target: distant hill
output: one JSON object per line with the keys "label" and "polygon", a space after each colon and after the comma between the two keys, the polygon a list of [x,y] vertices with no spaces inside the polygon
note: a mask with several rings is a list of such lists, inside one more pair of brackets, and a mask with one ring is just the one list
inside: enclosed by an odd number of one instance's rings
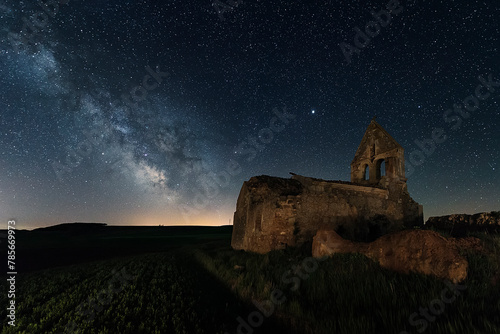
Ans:
{"label": "distant hill", "polygon": [[64,223],[46,227],[34,229],[33,231],[48,231],[52,232],[57,231],[62,231],[67,232],[76,231],[80,232],[85,231],[92,231],[99,230],[107,226],[107,223],[93,223],[77,222],[72,223]]}

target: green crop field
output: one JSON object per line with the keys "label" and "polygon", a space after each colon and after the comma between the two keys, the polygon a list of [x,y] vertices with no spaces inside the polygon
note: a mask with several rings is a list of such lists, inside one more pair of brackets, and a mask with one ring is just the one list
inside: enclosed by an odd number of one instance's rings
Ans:
{"label": "green crop field", "polygon": [[[500,333],[500,281],[496,281],[500,267],[500,238],[494,235],[478,234],[485,242],[486,252],[466,251],[470,266],[468,279],[456,287],[438,279],[417,274],[405,275],[389,271],[361,255],[339,255],[320,261],[310,258],[310,245],[261,255],[232,250],[230,246],[231,227],[213,228],[194,227],[178,228],[107,228],[97,232],[74,235],[63,232],[20,232],[18,236],[19,251],[17,261],[23,270],[19,270],[16,282],[16,328],[8,325],[7,308],[1,307],[2,333],[282,333],[462,333]],[[421,309],[437,308],[437,313],[422,313]],[[7,294],[0,295],[1,305],[7,305]],[[5,276],[0,284],[3,291],[7,290]]]}

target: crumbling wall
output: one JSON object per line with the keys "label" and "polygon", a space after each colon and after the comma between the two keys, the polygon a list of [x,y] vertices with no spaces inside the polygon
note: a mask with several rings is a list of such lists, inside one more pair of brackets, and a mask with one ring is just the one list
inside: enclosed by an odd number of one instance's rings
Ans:
{"label": "crumbling wall", "polygon": [[[386,177],[396,180],[400,180],[405,179],[404,158],[404,150],[398,142],[384,129],[373,119],[367,128],[359,146],[351,163],[351,181],[357,183],[367,185],[378,185],[384,173]],[[385,164],[385,170],[381,169],[383,161]],[[364,174],[368,171],[368,177]]]}
{"label": "crumbling wall", "polygon": [[405,217],[418,216],[418,204],[407,195],[406,188],[402,186],[400,195],[390,194],[388,189],[355,185],[348,182],[334,182],[315,179],[294,175],[291,179],[255,177],[246,182],[240,193],[234,218],[233,249],[243,249],[263,253],[276,249],[299,245],[312,240],[318,229],[333,229],[343,236],[352,240],[370,241],[386,233],[404,228]]}
{"label": "crumbling wall", "polygon": [[294,224],[297,208],[295,204],[296,196],[302,193],[302,184],[295,180],[261,176],[253,177],[244,183],[239,196],[233,222],[232,248],[237,249],[244,249],[264,253],[274,249],[279,249],[295,245]]}

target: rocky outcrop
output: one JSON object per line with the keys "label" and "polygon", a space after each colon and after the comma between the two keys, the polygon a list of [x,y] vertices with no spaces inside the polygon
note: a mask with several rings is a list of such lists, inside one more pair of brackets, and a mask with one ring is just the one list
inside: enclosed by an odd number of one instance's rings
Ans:
{"label": "rocky outcrop", "polygon": [[455,214],[444,216],[434,217],[430,217],[425,224],[425,228],[434,228],[447,231],[455,235],[460,235],[469,232],[477,231],[500,232],[500,211],[495,212],[479,213],[471,215],[465,214]]}
{"label": "rocky outcrop", "polygon": [[454,242],[446,239],[434,231],[418,230],[408,230],[385,235],[370,243],[353,242],[342,238],[334,230],[319,230],[313,240],[312,252],[314,257],[330,256],[336,253],[360,253],[379,263],[382,267],[403,273],[416,272],[449,280],[455,283],[463,281],[467,275],[468,261],[459,254]]}

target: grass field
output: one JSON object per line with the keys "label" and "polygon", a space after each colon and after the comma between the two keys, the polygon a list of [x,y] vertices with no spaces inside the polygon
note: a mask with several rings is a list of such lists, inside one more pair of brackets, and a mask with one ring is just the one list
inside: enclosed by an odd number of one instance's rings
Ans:
{"label": "grass field", "polygon": [[[67,231],[17,231],[18,248],[16,262],[19,267],[16,284],[16,328],[7,325],[7,294],[1,294],[2,333],[229,333],[274,333],[477,333],[500,333],[500,282],[494,284],[500,268],[500,237],[492,235],[478,235],[485,241],[487,253],[465,252],[470,264],[469,276],[462,286],[454,287],[438,279],[417,274],[403,275],[386,270],[361,255],[339,255],[319,262],[310,258],[310,245],[261,255],[231,250],[230,245],[231,227],[107,227],[96,231],[72,233]],[[0,284],[3,291],[7,291],[5,276]]]}

